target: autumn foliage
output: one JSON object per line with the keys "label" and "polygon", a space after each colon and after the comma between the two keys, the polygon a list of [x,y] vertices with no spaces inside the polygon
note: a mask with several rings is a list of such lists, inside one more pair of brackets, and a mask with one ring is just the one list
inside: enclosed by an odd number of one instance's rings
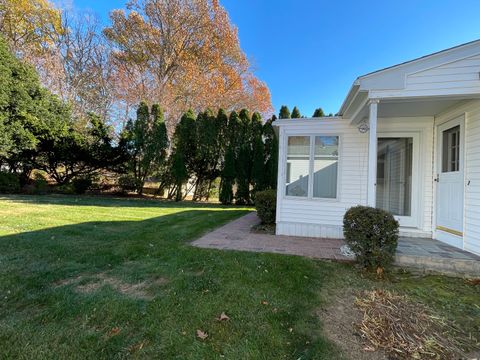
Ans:
{"label": "autumn foliage", "polygon": [[[271,111],[270,95],[267,86],[253,75],[248,61],[239,44],[237,30],[232,24],[224,8],[217,1],[193,0],[143,0],[130,2],[128,14],[123,10],[116,10],[111,13],[112,26],[105,29],[104,33],[114,46],[113,54],[119,74],[118,88],[123,95],[125,103],[137,103],[141,99],[156,100],[176,118],[188,108],[198,112],[205,108],[234,110],[248,108],[263,112]],[[123,88],[136,84],[136,90],[133,94]]]}
{"label": "autumn foliage", "polygon": [[139,0],[127,1],[125,10],[113,10],[110,15],[111,26],[103,29],[93,14],[61,10],[48,0],[0,0],[0,30],[14,53],[35,66],[44,85],[71,104],[76,117],[81,118],[92,111],[102,116],[108,116],[122,128],[142,100],[150,104],[158,103],[164,110],[168,133],[171,137],[177,121],[186,110],[191,109],[197,113],[207,108],[217,111],[220,107],[230,111],[248,108],[266,115],[272,111],[270,94],[267,86],[254,75],[247,58],[240,46],[236,27],[232,24],[226,11],[217,0]]}

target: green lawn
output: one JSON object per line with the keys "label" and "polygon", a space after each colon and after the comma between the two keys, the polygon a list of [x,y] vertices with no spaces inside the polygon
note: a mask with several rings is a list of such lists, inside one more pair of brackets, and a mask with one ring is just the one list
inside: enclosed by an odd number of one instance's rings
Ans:
{"label": "green lawn", "polygon": [[[248,212],[248,208],[173,203],[153,201],[86,197],[40,196],[11,196],[0,198],[0,358],[46,359],[73,358],[109,359],[114,358],[209,359],[342,359],[340,351],[322,333],[322,325],[317,309],[327,303],[330,295],[343,288],[358,289],[376,287],[386,287],[407,293],[442,314],[454,319],[471,332],[480,331],[480,289],[459,279],[429,276],[395,275],[390,281],[379,282],[363,277],[350,265],[317,261],[291,256],[223,251],[193,248],[187,243],[204,233]],[[206,340],[196,338],[197,329],[209,333]],[[227,321],[215,320],[223,311],[231,318]]]}

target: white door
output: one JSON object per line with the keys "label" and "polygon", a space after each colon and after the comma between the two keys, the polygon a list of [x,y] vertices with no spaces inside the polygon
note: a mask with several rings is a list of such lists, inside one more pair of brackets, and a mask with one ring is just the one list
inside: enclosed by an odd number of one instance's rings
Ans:
{"label": "white door", "polygon": [[464,118],[463,116],[447,122],[437,127],[438,150],[437,175],[436,179],[437,185],[436,238],[440,240],[461,248],[463,247],[463,233],[464,185]]}

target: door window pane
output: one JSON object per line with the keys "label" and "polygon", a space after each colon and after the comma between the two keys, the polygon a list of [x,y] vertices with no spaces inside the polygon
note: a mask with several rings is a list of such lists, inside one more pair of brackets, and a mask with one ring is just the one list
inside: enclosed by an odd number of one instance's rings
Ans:
{"label": "door window pane", "polygon": [[316,136],[315,139],[314,175],[313,177],[314,181],[313,188],[313,197],[322,198],[337,198],[337,184],[338,162],[338,146],[339,140],[338,136]]}
{"label": "door window pane", "polygon": [[383,209],[397,216],[411,216],[412,188],[413,138],[378,138],[377,172],[376,201],[377,208]]}
{"label": "door window pane", "polygon": [[456,126],[443,132],[442,147],[442,172],[454,172],[459,171],[460,167],[460,126]]}
{"label": "door window pane", "polygon": [[286,190],[286,195],[291,196],[308,197],[309,166],[310,162],[310,136],[288,136],[287,157],[287,167]]}

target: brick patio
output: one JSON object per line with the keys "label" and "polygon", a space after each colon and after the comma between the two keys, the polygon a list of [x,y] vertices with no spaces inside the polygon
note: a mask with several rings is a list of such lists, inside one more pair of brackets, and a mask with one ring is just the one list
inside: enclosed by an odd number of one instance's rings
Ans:
{"label": "brick patio", "polygon": [[[327,259],[339,261],[352,261],[352,258],[341,255],[340,248],[345,242],[339,239],[326,239],[272,235],[255,233],[251,231],[252,226],[259,224],[259,219],[254,211],[217,229],[192,242],[192,245],[197,247],[245,251],[277,253],[303,256],[318,259]],[[396,265],[404,267],[411,267],[426,271],[433,271],[446,273],[480,276],[480,257],[445,244],[435,240],[423,238],[400,238],[396,258]]]}

